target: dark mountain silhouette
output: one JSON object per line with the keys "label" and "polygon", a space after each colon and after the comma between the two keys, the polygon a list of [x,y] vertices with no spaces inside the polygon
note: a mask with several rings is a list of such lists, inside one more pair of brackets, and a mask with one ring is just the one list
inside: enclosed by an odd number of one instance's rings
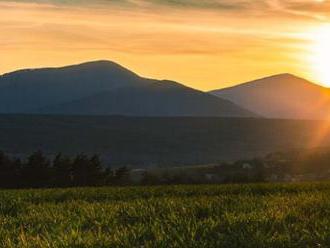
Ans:
{"label": "dark mountain silhouette", "polygon": [[254,115],[251,112],[245,111],[230,102],[204,93],[199,91],[188,88],[174,82],[168,81],[161,81],[135,87],[125,87],[103,92],[98,94],[71,102],[46,108],[42,110],[43,113],[60,114],[99,115],[119,115],[142,116],[226,116],[228,117],[233,116],[250,117]]}
{"label": "dark mountain silhouette", "polygon": [[168,116],[215,116],[238,117],[255,117],[255,114],[230,102],[197,90],[192,89],[178,83],[169,81],[161,81],[143,78],[115,63],[107,61],[98,61],[59,68],[53,68],[22,70],[0,76],[0,113],[39,113],[93,115],[109,115]]}
{"label": "dark mountain silhouette", "polygon": [[211,91],[210,93],[221,98],[226,99],[235,103],[265,117],[272,118],[301,119],[329,119],[330,115],[330,89],[326,88],[290,74],[281,74],[238,85],[233,87]]}

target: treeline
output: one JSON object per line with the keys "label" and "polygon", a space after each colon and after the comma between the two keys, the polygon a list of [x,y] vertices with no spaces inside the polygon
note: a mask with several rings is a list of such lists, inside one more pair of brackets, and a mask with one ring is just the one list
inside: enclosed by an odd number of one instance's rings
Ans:
{"label": "treeline", "polygon": [[98,155],[89,156],[82,154],[78,155],[73,158],[59,154],[52,159],[50,159],[40,151],[33,153],[25,159],[13,158],[0,151],[0,188],[40,188],[63,187],[105,186],[106,185],[122,185],[126,184],[129,171],[125,166],[114,170],[104,167]]}
{"label": "treeline", "polygon": [[208,166],[187,167],[177,168],[160,168],[131,170],[127,167],[119,167],[115,169],[105,166],[97,155],[89,156],[84,154],[80,154],[73,157],[66,156],[59,154],[51,159],[40,151],[34,153],[23,159],[12,157],[0,151],[0,188],[54,188],[97,186],[138,185],[158,185],[181,184],[226,183],[251,183],[258,182],[322,180],[330,180],[330,151],[308,151],[277,153],[271,154],[263,158],[247,160],[240,160],[230,163],[220,163]]}

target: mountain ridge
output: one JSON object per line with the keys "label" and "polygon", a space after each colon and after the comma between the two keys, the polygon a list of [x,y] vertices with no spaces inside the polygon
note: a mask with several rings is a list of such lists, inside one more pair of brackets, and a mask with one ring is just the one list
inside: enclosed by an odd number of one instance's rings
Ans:
{"label": "mountain ridge", "polygon": [[[44,114],[53,113],[56,108],[55,114],[65,114],[71,109],[70,114],[93,114],[140,115],[164,115],[168,116],[173,115],[194,116],[257,117],[257,115],[226,100],[216,99],[211,95],[170,80],[158,80],[145,78],[112,61],[98,60],[69,66],[19,70],[14,72],[5,74],[0,77],[0,113],[17,113]],[[120,92],[120,89],[127,89],[122,100],[116,92]],[[109,94],[100,101],[99,94],[107,92]],[[151,109],[150,104],[154,109],[148,112],[147,108]],[[80,106],[78,102],[84,99],[88,101],[82,101]],[[121,106],[126,106],[127,111]],[[95,106],[94,110],[89,106]],[[133,92],[140,95],[133,95]],[[176,106],[170,103],[175,102]],[[71,102],[75,107],[70,106]]]}
{"label": "mountain ridge", "polygon": [[277,79],[281,77],[284,78],[299,79],[303,81],[306,81],[308,84],[330,90],[330,88],[326,87],[316,83],[309,81],[306,79],[302,77],[298,76],[294,74],[288,73],[278,73],[280,74],[269,75],[271,76],[266,76],[248,81],[246,82],[235,84],[231,86],[221,88],[210,90],[207,92],[212,92],[221,90],[225,90],[241,86],[247,86],[253,83],[257,83],[270,79],[277,78]]}
{"label": "mountain ridge", "polygon": [[303,78],[290,74],[285,73],[262,78],[222,89],[209,91],[209,93],[214,95],[231,101],[240,106],[244,106],[248,110],[269,118],[300,119],[330,119],[330,114],[328,110],[330,107],[330,89],[320,85],[311,82]]}

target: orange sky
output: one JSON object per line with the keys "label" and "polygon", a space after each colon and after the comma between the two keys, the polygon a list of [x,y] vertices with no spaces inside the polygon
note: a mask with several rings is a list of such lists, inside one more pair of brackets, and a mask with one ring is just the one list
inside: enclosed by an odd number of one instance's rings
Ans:
{"label": "orange sky", "polygon": [[112,60],[146,77],[175,80],[195,88],[206,90],[223,87],[269,75],[286,72],[295,74],[326,85],[330,85],[330,72],[327,74],[327,56],[322,56],[325,45],[320,41],[325,39],[317,34],[330,32],[328,27],[330,2],[318,0],[311,1],[303,0],[193,0],[100,0],[92,1],[82,0],[14,1],[0,0],[0,74],[22,68],[57,66],[102,59]]}

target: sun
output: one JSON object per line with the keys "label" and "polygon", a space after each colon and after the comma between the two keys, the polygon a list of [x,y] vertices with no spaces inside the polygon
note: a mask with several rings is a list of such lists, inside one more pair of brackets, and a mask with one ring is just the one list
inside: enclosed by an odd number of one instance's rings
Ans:
{"label": "sun", "polygon": [[326,87],[330,87],[330,25],[326,25],[316,29],[310,35],[311,42],[310,51],[310,61],[312,70],[315,78]]}

